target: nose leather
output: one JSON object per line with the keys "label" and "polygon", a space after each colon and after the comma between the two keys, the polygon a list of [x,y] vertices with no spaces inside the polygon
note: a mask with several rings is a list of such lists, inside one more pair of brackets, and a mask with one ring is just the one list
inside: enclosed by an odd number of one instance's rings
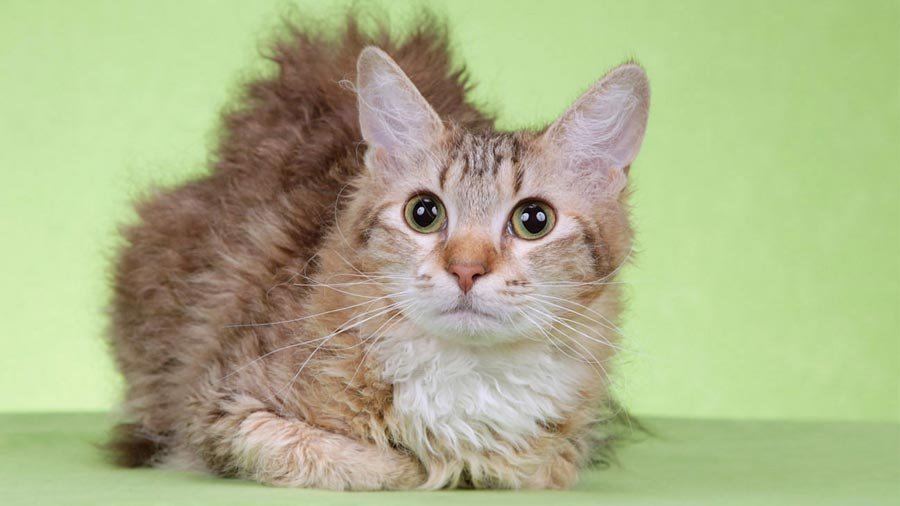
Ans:
{"label": "nose leather", "polygon": [[457,283],[464,294],[468,293],[471,289],[475,281],[486,273],[486,269],[484,265],[480,263],[454,263],[448,266],[448,271],[457,278]]}

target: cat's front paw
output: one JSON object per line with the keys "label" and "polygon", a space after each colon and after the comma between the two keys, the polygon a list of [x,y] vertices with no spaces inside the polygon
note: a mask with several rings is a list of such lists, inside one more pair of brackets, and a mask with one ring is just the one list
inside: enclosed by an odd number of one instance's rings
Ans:
{"label": "cat's front paw", "polygon": [[373,446],[359,445],[351,450],[351,455],[344,454],[344,475],[339,483],[331,482],[325,488],[360,491],[413,489],[425,482],[426,474],[423,466],[418,459],[410,455],[390,450],[383,450]]}
{"label": "cat's front paw", "polygon": [[524,480],[521,488],[534,489],[567,489],[573,486],[577,482],[579,474],[579,467],[569,460],[558,454],[549,462],[539,467],[536,473]]}
{"label": "cat's front paw", "polygon": [[395,470],[385,482],[383,488],[391,490],[401,490],[417,488],[426,481],[427,475],[424,467],[417,457],[400,453],[396,453],[393,459],[394,463],[393,466]]}

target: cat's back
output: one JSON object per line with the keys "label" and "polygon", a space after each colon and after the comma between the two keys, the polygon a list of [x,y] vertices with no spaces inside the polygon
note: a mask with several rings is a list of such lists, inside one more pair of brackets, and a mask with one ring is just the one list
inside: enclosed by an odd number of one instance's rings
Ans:
{"label": "cat's back", "polygon": [[[217,273],[244,283],[262,283],[263,289],[272,288],[268,278],[289,260],[305,262],[315,254],[339,207],[339,197],[362,168],[362,144],[355,93],[348,84],[355,79],[357,57],[363,48],[372,44],[389,51],[440,115],[474,130],[491,126],[493,121],[466,102],[467,81],[463,70],[452,65],[444,26],[427,13],[414,23],[415,29],[399,41],[389,36],[386,25],[368,34],[350,14],[340,35],[304,30],[291,24],[266,55],[276,66],[274,74],[248,83],[234,104],[224,111],[218,146],[208,175],[171,189],[158,190],[137,204],[138,221],[122,230],[126,243],[116,263],[116,304],[139,304],[156,316],[153,305],[166,299],[161,294],[181,291],[179,305],[205,302],[191,299],[186,289],[214,283]],[[227,287],[216,286],[217,295]]]}
{"label": "cat's back", "polygon": [[375,44],[391,54],[441,116],[477,130],[493,123],[465,100],[467,85],[463,72],[451,64],[445,29],[426,14],[404,40],[391,39],[386,28],[367,34],[350,15],[340,36],[291,27],[266,56],[276,65],[274,75],[248,83],[235,105],[224,113],[219,144],[210,174],[176,188],[158,191],[137,205],[138,221],[124,229],[125,246],[115,262],[111,337],[114,354],[127,382],[126,412],[150,432],[164,432],[172,423],[179,389],[190,383],[189,372],[222,345],[216,329],[227,323],[266,320],[268,290],[308,264],[333,221],[339,195],[361,169],[362,149],[355,92],[343,83],[354,82],[356,60],[362,48]]}

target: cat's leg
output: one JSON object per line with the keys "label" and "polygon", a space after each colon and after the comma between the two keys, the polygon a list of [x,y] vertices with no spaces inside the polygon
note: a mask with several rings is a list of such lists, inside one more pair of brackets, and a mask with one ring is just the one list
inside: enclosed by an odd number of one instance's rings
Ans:
{"label": "cat's leg", "polygon": [[418,460],[411,456],[389,449],[384,449],[314,427],[300,420],[284,418],[257,400],[244,396],[230,396],[227,402],[218,402],[207,410],[204,421],[190,430],[191,444],[209,469],[223,475],[256,480],[264,483],[282,486],[352,490],[403,489],[416,487],[424,481],[424,471]]}

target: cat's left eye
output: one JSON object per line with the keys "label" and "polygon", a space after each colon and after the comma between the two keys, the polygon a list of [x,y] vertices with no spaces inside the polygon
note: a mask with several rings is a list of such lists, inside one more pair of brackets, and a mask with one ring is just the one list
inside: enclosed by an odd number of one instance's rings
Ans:
{"label": "cat's left eye", "polygon": [[438,231],[441,227],[446,219],[446,213],[443,205],[438,198],[428,194],[421,194],[413,197],[407,202],[404,212],[405,219],[408,225],[413,229],[421,233],[432,233]]}
{"label": "cat's left eye", "polygon": [[517,206],[512,215],[511,220],[511,226],[516,235],[523,239],[530,240],[535,240],[546,236],[552,229],[555,223],[555,214],[552,208],[547,204],[540,201],[531,200],[524,202]]}

